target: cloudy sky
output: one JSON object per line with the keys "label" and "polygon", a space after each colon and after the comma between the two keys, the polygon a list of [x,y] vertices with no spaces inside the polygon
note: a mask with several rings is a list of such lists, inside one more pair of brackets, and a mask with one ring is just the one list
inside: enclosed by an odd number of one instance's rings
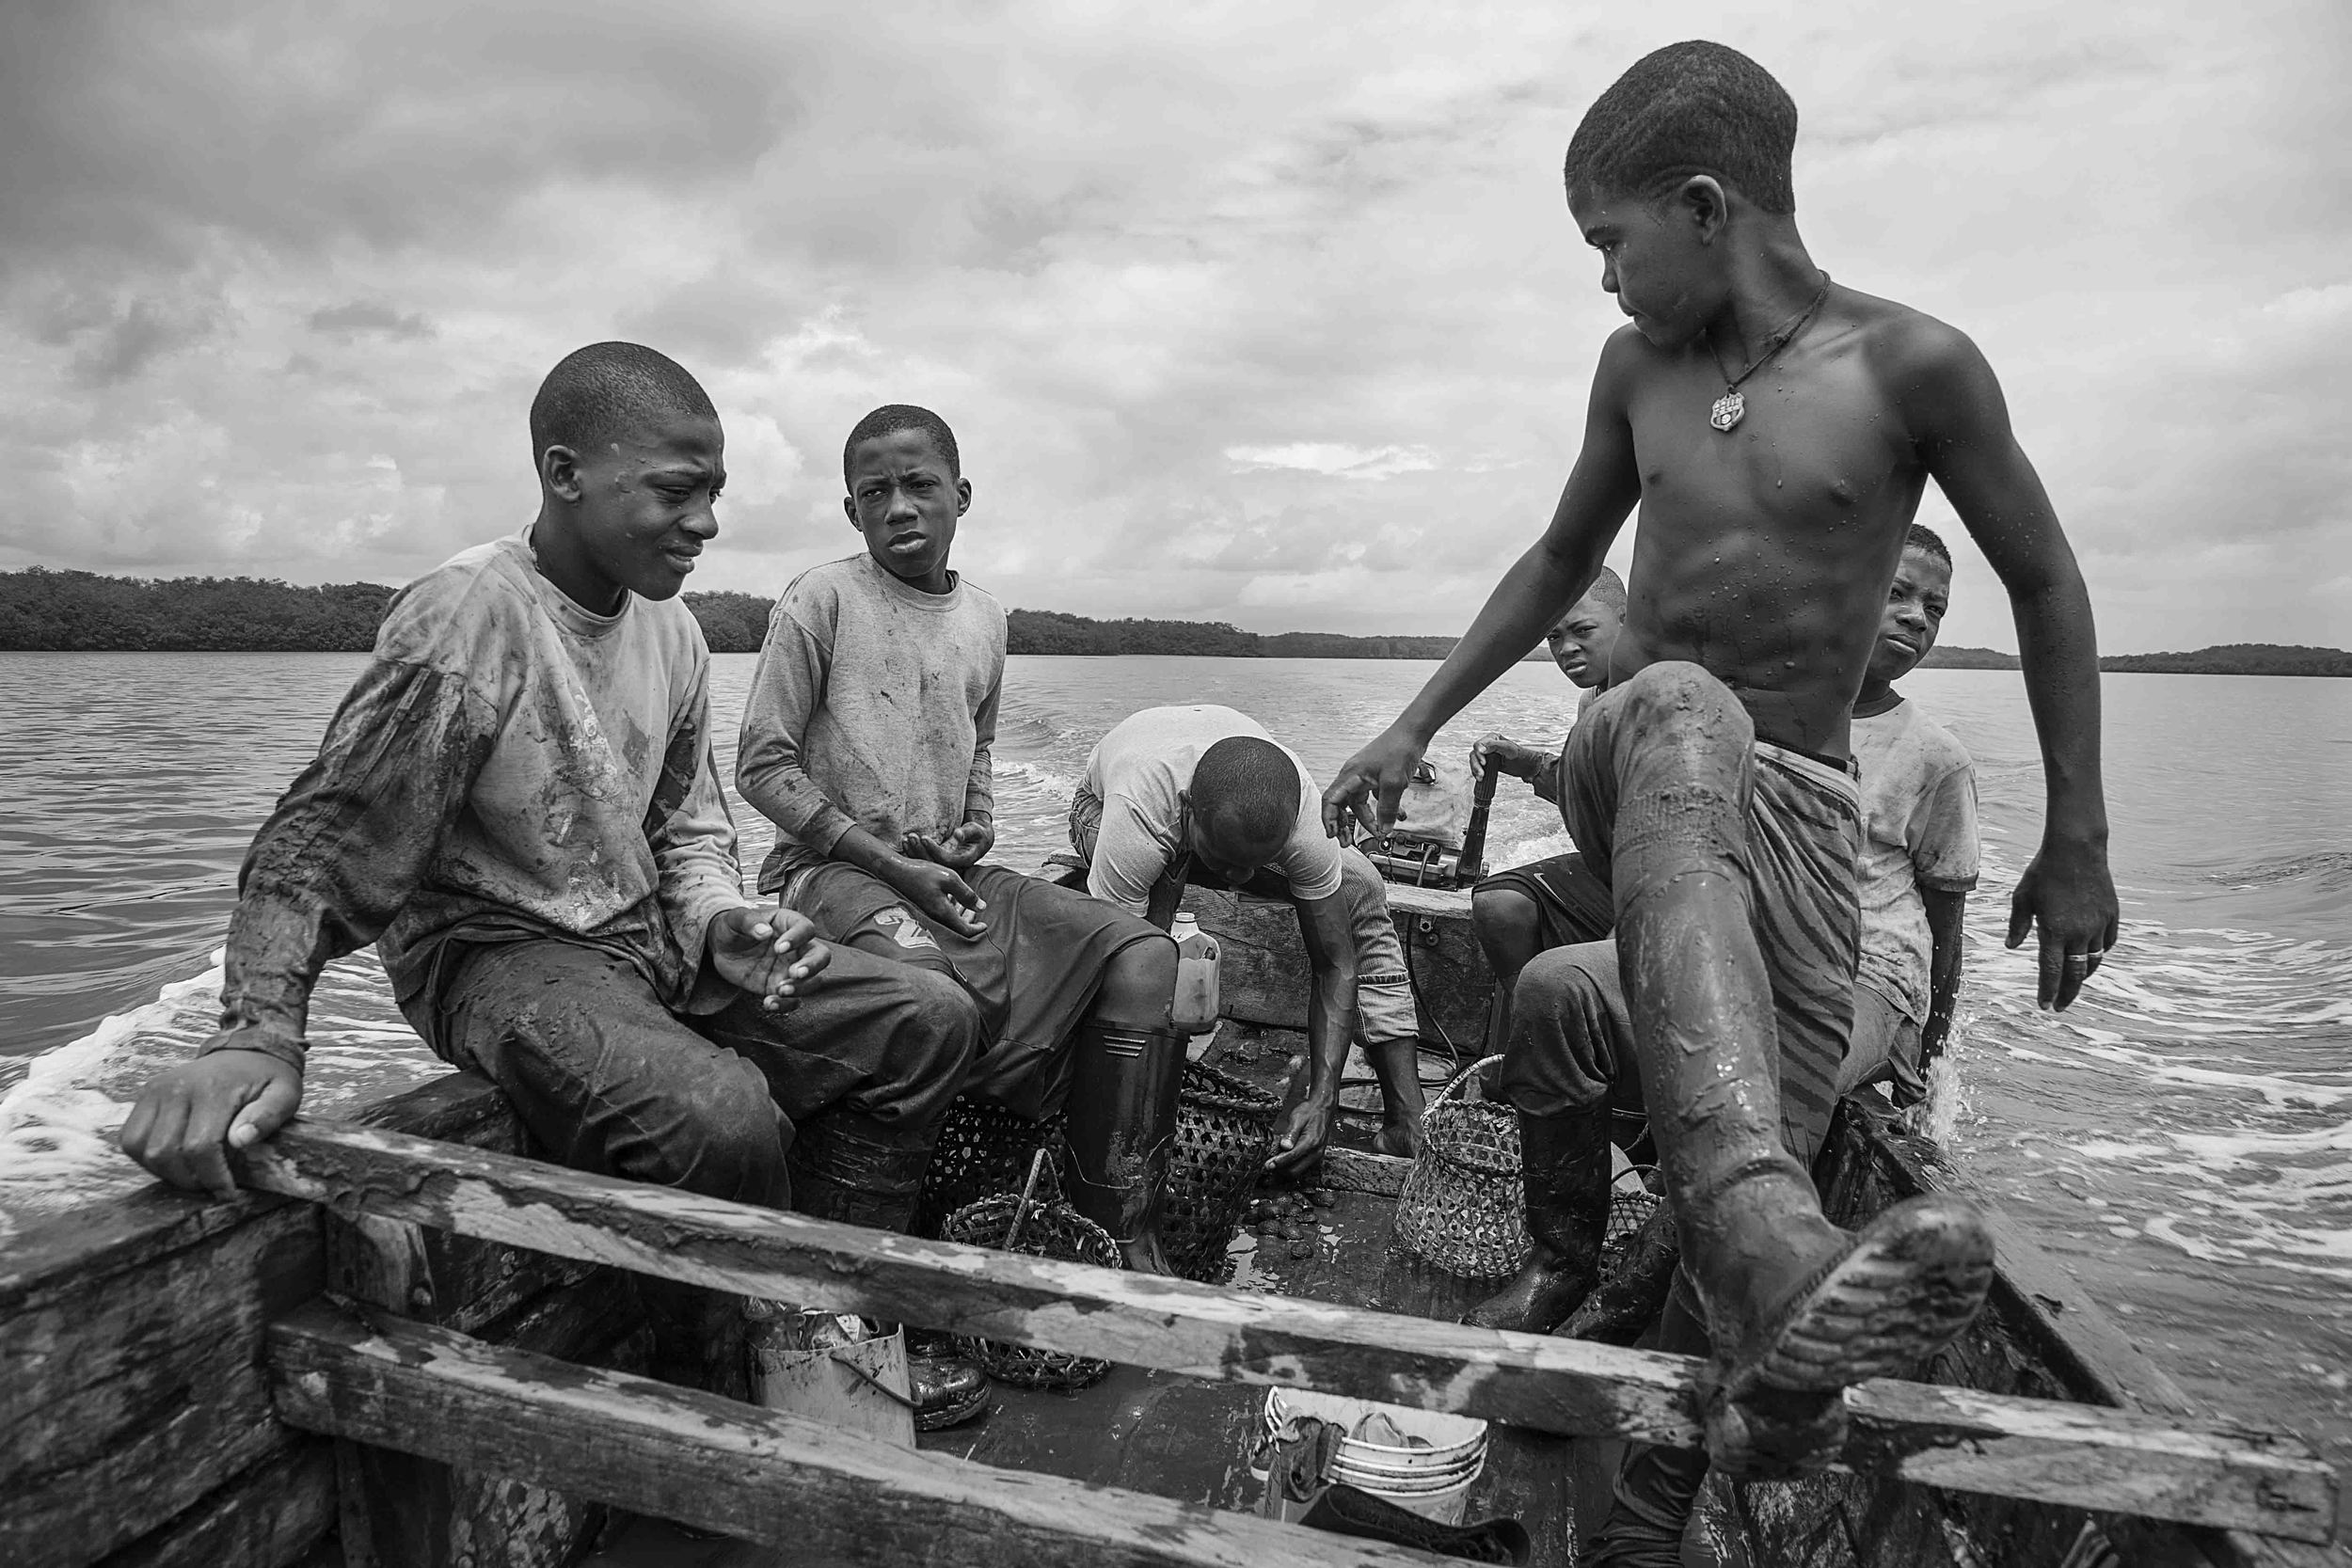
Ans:
{"label": "cloudy sky", "polygon": [[[2352,644],[2352,10],[2337,0],[1753,4],[1230,5],[551,4],[214,6],[17,0],[0,26],[0,565],[397,581],[528,519],[535,499],[523,412],[547,366],[582,341],[627,336],[671,352],[712,388],[729,436],[723,537],[694,586],[772,593],[803,567],[855,547],[838,511],[840,437],[878,402],[923,402],[958,427],[977,495],[957,563],[1015,606],[1227,619],[1258,630],[1454,631],[1546,517],[1576,447],[1595,353],[1618,318],[1560,199],[1559,156],[1584,106],[1639,53],[1690,35],[1733,42],[1775,71],[1800,103],[1799,218],[1817,257],[1842,280],[1959,324],[1987,350],[2090,575],[2111,652],[2254,640]],[[1947,641],[2015,646],[1994,578],[1966,547]]]}

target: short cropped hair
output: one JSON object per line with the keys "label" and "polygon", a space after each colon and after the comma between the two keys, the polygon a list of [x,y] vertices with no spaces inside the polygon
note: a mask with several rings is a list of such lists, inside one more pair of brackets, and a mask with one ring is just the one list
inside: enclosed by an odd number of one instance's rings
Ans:
{"label": "short cropped hair", "polygon": [[1930,529],[1915,522],[1908,526],[1904,546],[1905,549],[1918,549],[1944,562],[1948,569],[1953,565],[1953,559],[1947,545],[1938,534]]}
{"label": "short cropped hair", "polygon": [[945,420],[934,412],[917,405],[892,404],[876,408],[856,423],[846,441],[843,451],[844,486],[850,484],[850,471],[857,447],[866,441],[908,430],[925,432],[947,465],[951,478],[961,478],[960,451],[954,435]]}
{"label": "short cropped hair", "polygon": [[1572,136],[1563,168],[1569,197],[1654,196],[1694,175],[1713,175],[1770,214],[1795,212],[1791,167],[1799,115],[1792,99],[1767,71],[1739,51],[1702,40],[1668,45],[1641,58],[1594,103]]}
{"label": "short cropped hair", "polygon": [[1603,566],[1582,597],[1593,598],[1611,610],[1622,619],[1628,611],[1628,594],[1623,580],[1613,569]]}
{"label": "short cropped hair", "polygon": [[1203,825],[1216,824],[1220,839],[1232,835],[1248,847],[1268,847],[1286,840],[1295,825],[1300,802],[1300,774],[1291,756],[1273,742],[1255,736],[1230,736],[1212,743],[1199,757],[1188,789],[1190,803]]}
{"label": "short cropped hair", "polygon": [[651,348],[623,341],[590,344],[565,356],[548,372],[533,400],[529,418],[534,465],[550,446],[565,446],[584,455],[660,418],[681,415],[717,419],[715,407],[696,379],[674,360]]}

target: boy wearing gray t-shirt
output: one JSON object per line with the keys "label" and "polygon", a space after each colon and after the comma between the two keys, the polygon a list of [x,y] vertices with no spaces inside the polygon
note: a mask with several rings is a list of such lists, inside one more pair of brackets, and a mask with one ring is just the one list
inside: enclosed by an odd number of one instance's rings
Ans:
{"label": "boy wearing gray t-shirt", "polygon": [[759,887],[809,916],[826,941],[955,977],[978,1005],[983,1043],[962,1089],[1037,1119],[1067,1107],[1070,1201],[1119,1241],[1132,1269],[1168,1273],[1157,1227],[1173,1139],[1184,1041],[1171,1025],[1175,945],[1151,923],[1085,895],[984,862],[993,843],[992,751],[1006,650],[1005,612],[993,598],[949,569],[947,557],[972,493],[952,432],[934,412],[892,404],[867,415],[844,448],[845,513],[866,552],[808,570],[785,592],[772,614],[743,719],[738,777],[742,797],[777,825],[777,844],[760,871]]}
{"label": "boy wearing gray t-shirt", "polygon": [[1858,856],[1861,939],[1853,1025],[1836,1080],[1838,1092],[1885,1081],[1898,1106],[1913,1106],[1926,1098],[1925,1069],[1945,1048],[1959,990],[1963,911],[1979,870],[1977,796],[1972,758],[1954,737],[1891,686],[1917,666],[1933,645],[1947,607],[1952,569],[1948,549],[1933,531],[1914,523],[1910,529],[1866,677],[1852,710],[1851,741],[1862,798],[1862,838]]}

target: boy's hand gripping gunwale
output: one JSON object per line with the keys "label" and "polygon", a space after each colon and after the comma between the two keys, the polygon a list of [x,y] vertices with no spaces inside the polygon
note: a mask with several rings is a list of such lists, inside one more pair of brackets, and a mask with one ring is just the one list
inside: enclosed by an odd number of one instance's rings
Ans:
{"label": "boy's hand gripping gunwale", "polygon": [[242,1027],[217,1033],[195,1059],[158,1074],[145,1086],[120,1134],[121,1151],[156,1176],[180,1188],[204,1190],[222,1199],[234,1198],[238,1190],[226,1157],[229,1149],[243,1150],[271,1136],[294,1116],[303,1095],[303,1072],[273,1053],[234,1045]]}

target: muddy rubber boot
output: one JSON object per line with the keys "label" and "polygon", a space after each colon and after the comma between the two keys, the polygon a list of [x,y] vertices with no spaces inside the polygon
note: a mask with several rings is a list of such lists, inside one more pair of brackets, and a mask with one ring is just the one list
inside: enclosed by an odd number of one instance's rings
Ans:
{"label": "muddy rubber boot", "polygon": [[1612,1111],[1606,1101],[1559,1115],[1540,1117],[1518,1113],[1527,1227],[1535,1243],[1534,1253],[1516,1277],[1464,1316],[1463,1322],[1475,1326],[1532,1333],[1549,1333],[1582,1302],[1598,1282],[1600,1254],[1610,1210]]}
{"label": "muddy rubber boot", "polygon": [[[1650,1121],[1680,1232],[1683,1259],[1715,1350],[1700,1384],[1709,1457],[1735,1479],[1788,1476],[1827,1465],[1844,1441],[1843,1387],[1911,1370],[1955,1339],[1981,1307],[1993,1276],[1993,1238],[1974,1206],[1944,1194],[1914,1198],[1883,1211],[1859,1233],[1847,1233],[1824,1217],[1810,1176],[1783,1143],[1777,1040],[1768,1010],[1759,1020],[1745,1009],[1770,1006],[1770,984],[1751,941],[1743,954],[1716,926],[1724,911],[1694,912],[1645,895],[1625,907],[1618,932]],[[1740,983],[1709,996],[1707,981],[1736,977]]]}
{"label": "muddy rubber boot", "polygon": [[1600,1285],[1552,1331],[1555,1336],[1621,1345],[1632,1345],[1659,1318],[1665,1306],[1681,1253],[1670,1208],[1662,1201],[1656,1205],[1629,1243],[1622,1259],[1606,1275]]}
{"label": "muddy rubber boot", "polygon": [[[1597,1534],[1583,1544],[1576,1560],[1580,1568],[1683,1568],[1682,1544],[1710,1463],[1705,1450],[1635,1445],[1629,1447],[1613,1480],[1611,1502]],[[1687,1277],[1670,1275],[1667,1297],[1658,1322],[1657,1350],[1677,1355],[1708,1355],[1710,1345]]]}
{"label": "muddy rubber boot", "polygon": [[906,1329],[908,1374],[917,1430],[930,1432],[954,1426],[981,1415],[992,1391],[991,1380],[977,1361],[960,1353],[953,1337],[941,1331]]}
{"label": "muddy rubber boot", "polygon": [[[812,1217],[902,1233],[912,1220],[931,1150],[932,1130],[915,1135],[850,1112],[835,1110],[799,1127],[787,1156],[796,1210]],[[955,1353],[952,1341],[942,1336],[920,1336],[926,1350],[917,1350],[918,1334],[909,1333],[908,1374],[915,1424],[919,1430],[935,1430],[971,1418],[984,1409],[991,1387],[978,1364]]]}
{"label": "muddy rubber boot", "polygon": [[1066,1145],[1069,1157],[1066,1195],[1073,1210],[1112,1235],[1131,1271],[1160,1275],[1172,1274],[1158,1230],[1174,1145],[1184,1037],[1170,1030],[1151,1031],[1105,1025],[1089,1019],[1077,1031],[1067,1112]]}
{"label": "muddy rubber boot", "polygon": [[1650,1447],[1632,1449],[1623,1462],[1613,1485],[1612,1503],[1600,1529],[1577,1557],[1581,1568],[1683,1568],[1683,1539],[1709,1465],[1707,1455],[1695,1450]]}

